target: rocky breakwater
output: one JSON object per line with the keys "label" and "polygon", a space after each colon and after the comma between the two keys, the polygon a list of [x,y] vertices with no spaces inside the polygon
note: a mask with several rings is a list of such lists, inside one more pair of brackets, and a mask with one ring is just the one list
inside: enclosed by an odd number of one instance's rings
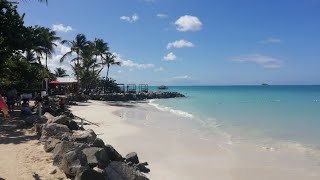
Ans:
{"label": "rocky breakwater", "polygon": [[66,174],[67,177],[76,180],[149,180],[144,173],[150,172],[150,168],[145,167],[149,164],[146,162],[140,162],[137,153],[134,152],[130,153],[124,157],[110,144],[106,144],[102,139],[98,138],[95,132],[90,129],[85,130],[80,128],[72,118],[74,117],[71,112],[67,115],[63,114],[59,116],[54,116],[46,111],[42,119],[46,120],[46,123],[40,124],[35,124],[37,130],[40,137],[40,141],[44,146],[44,151],[52,153],[53,164]]}
{"label": "rocky breakwater", "polygon": [[90,99],[94,100],[111,101],[136,101],[150,99],[156,99],[173,98],[177,98],[184,97],[186,96],[182,94],[177,92],[164,92],[159,91],[155,92],[148,92],[130,93],[112,93],[104,95],[92,95],[91,94]]}

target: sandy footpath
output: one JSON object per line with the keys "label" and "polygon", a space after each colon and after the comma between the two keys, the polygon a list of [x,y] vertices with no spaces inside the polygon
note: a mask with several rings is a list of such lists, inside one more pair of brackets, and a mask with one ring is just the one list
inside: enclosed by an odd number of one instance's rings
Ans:
{"label": "sandy footpath", "polygon": [[85,128],[93,129],[104,142],[112,145],[124,156],[128,153],[133,151],[137,152],[140,160],[149,162],[151,171],[147,176],[151,179],[158,180],[170,179],[179,180],[197,179],[238,180],[302,180],[320,180],[320,164],[306,159],[302,153],[290,152],[275,152],[255,147],[237,147],[228,145],[211,143],[191,136],[181,136],[165,132],[161,129],[130,124],[120,115],[113,113],[123,108],[136,108],[134,107],[124,107],[109,105],[105,102],[95,101],[90,101],[87,103],[79,104],[79,106],[72,106],[71,109],[74,114],[98,125],[85,125]]}

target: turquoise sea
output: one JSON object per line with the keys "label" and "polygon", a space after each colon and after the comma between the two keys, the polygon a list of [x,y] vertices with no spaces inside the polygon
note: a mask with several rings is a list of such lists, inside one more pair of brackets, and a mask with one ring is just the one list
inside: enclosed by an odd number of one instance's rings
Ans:
{"label": "turquoise sea", "polygon": [[[292,143],[314,148],[319,149],[320,145],[320,86],[169,86],[168,91],[176,91],[185,94],[186,98],[163,99],[151,100],[149,104],[158,109],[163,115],[162,119],[168,120],[168,114],[175,114],[180,124],[190,124],[195,127],[188,130],[193,134],[196,130],[203,139],[208,139],[218,133],[228,136],[229,143],[249,142],[268,143],[276,143],[283,142]],[[179,125],[171,125],[176,127],[179,131]],[[156,86],[150,89],[156,91]]]}

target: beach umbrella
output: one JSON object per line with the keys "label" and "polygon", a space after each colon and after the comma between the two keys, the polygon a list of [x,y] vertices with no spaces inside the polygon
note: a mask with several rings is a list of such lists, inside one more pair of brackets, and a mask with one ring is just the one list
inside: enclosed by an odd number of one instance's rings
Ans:
{"label": "beach umbrella", "polygon": [[59,81],[55,80],[54,81],[50,81],[49,84],[61,84]]}

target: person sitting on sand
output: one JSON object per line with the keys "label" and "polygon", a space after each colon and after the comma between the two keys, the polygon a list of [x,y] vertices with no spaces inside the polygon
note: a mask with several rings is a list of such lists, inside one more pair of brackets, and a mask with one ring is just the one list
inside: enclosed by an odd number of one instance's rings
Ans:
{"label": "person sitting on sand", "polygon": [[32,113],[31,109],[29,107],[29,103],[28,105],[27,101],[23,101],[22,105],[21,106],[21,115],[31,115]]}

